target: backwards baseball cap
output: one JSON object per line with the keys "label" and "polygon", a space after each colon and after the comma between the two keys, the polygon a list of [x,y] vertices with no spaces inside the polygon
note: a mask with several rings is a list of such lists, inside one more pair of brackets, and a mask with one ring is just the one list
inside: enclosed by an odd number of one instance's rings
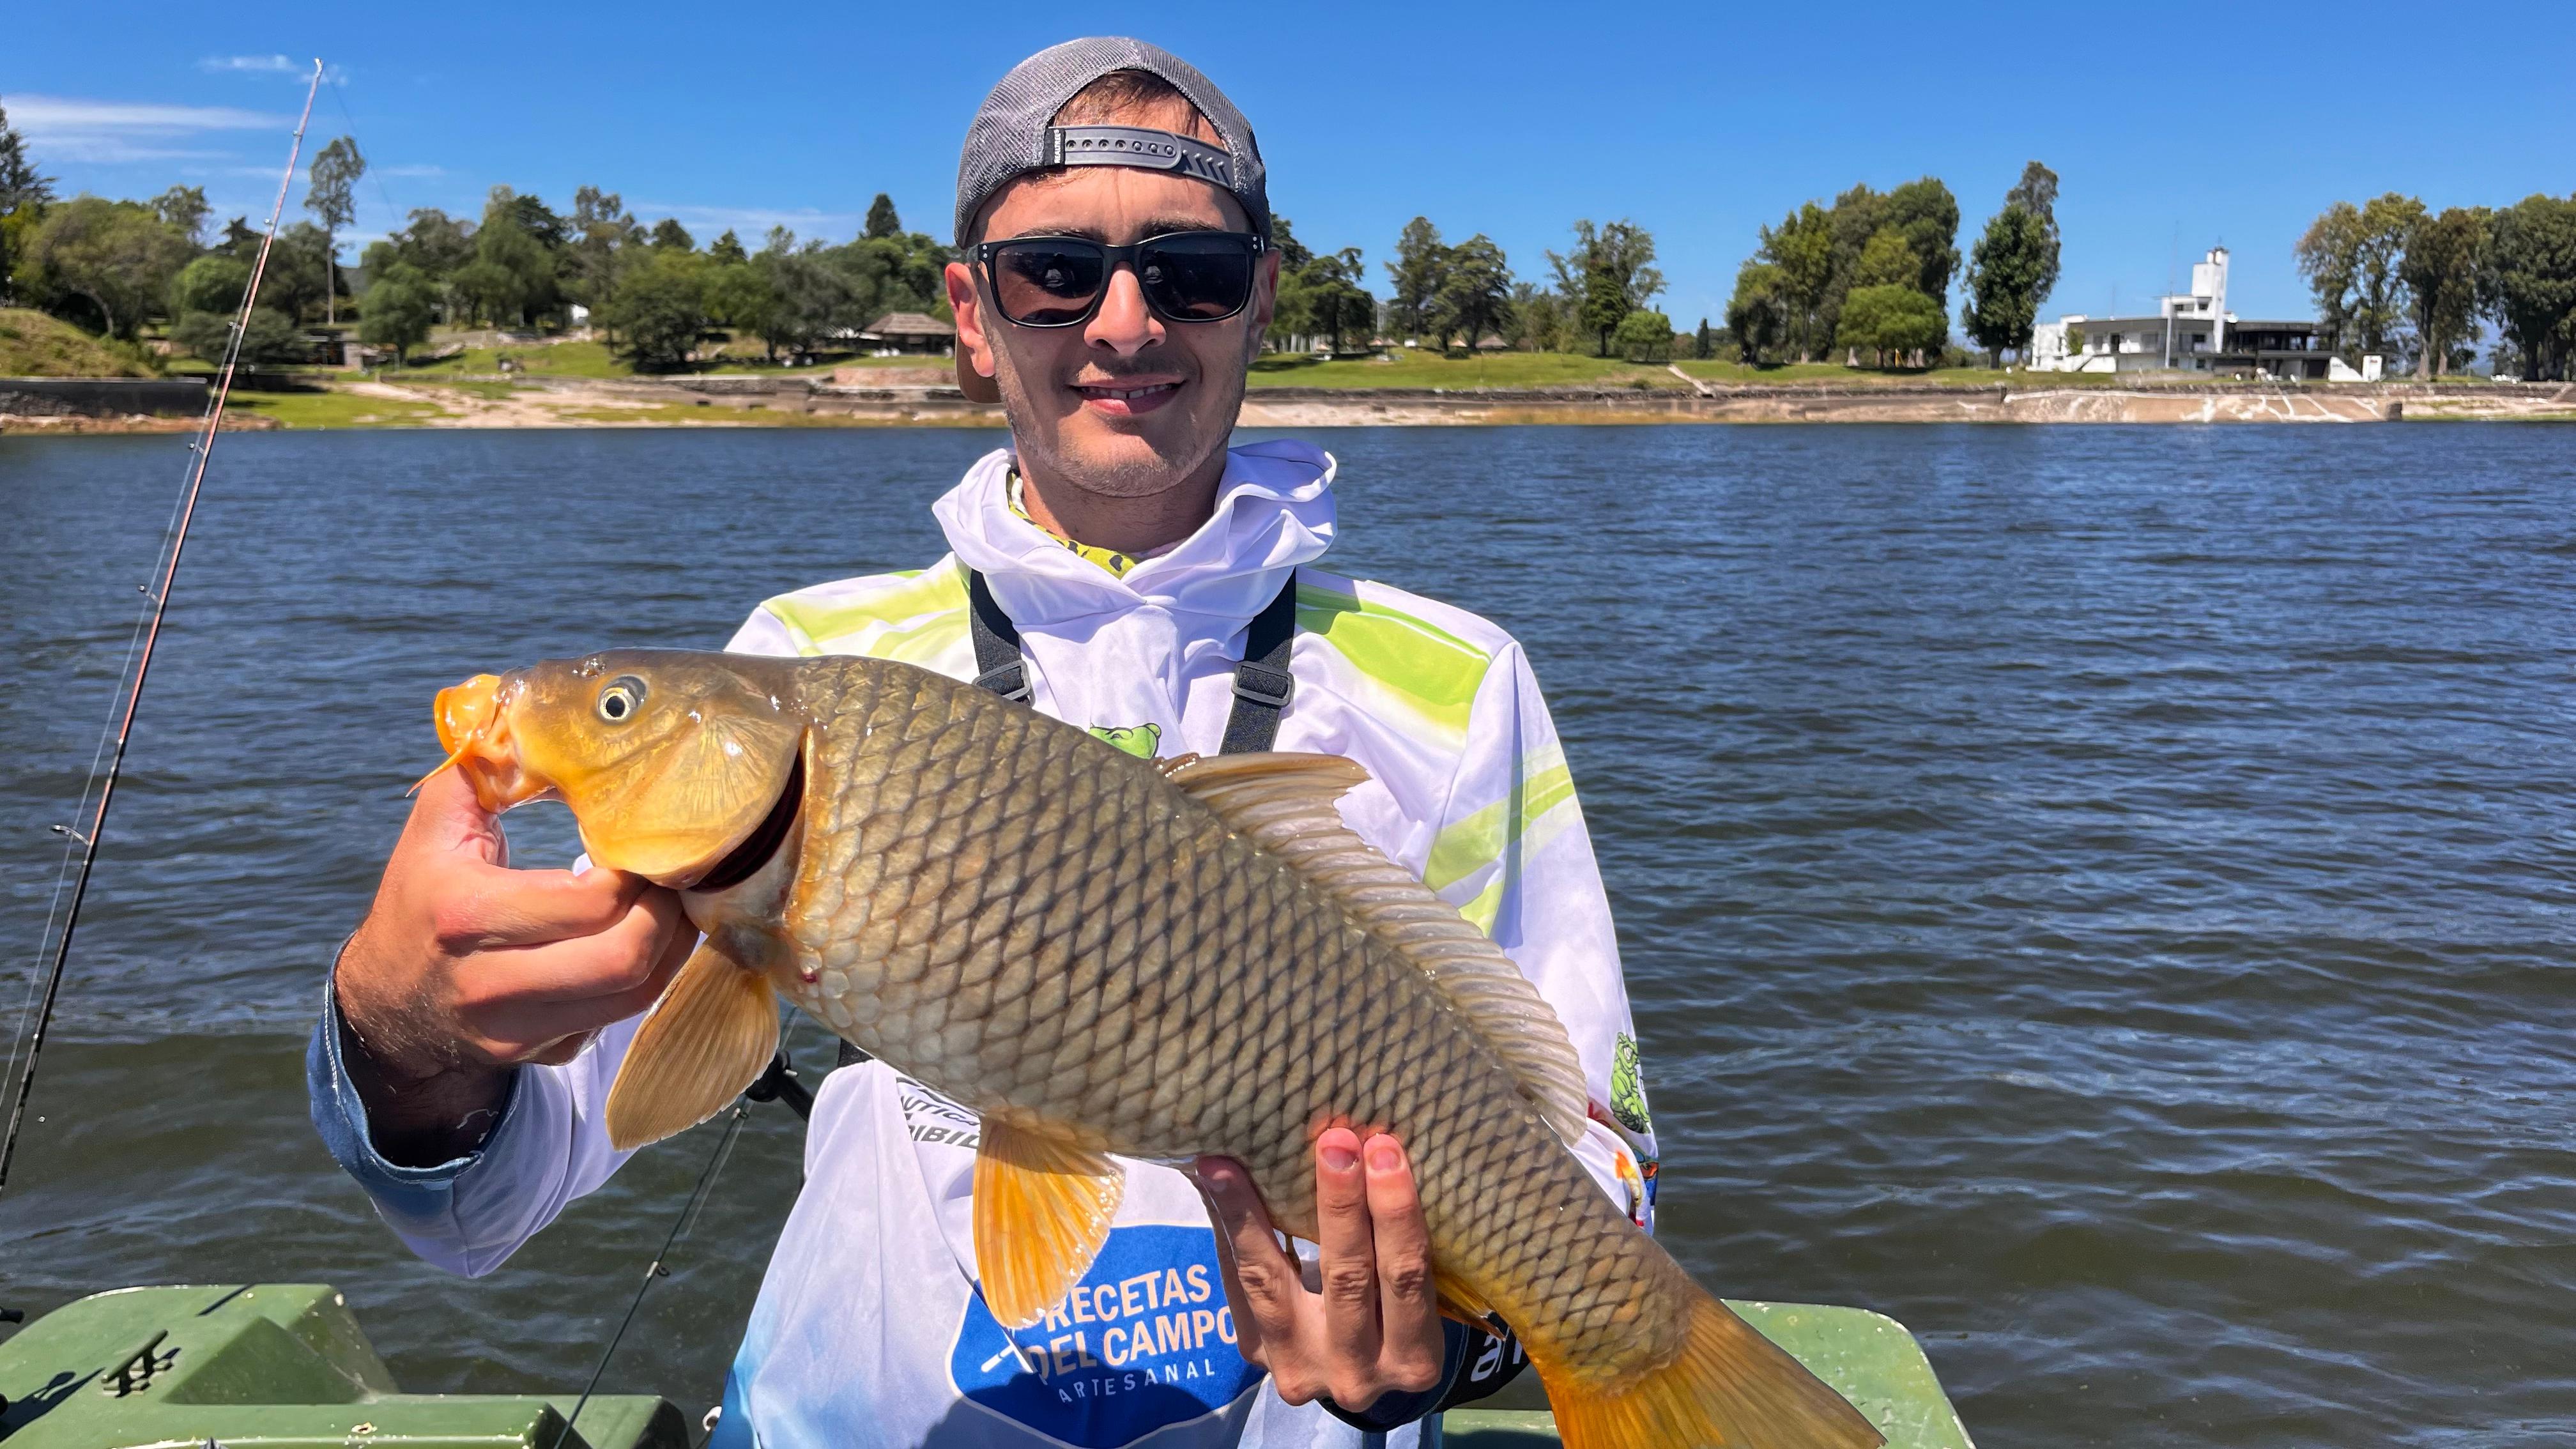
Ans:
{"label": "backwards baseball cap", "polygon": [[[1109,165],[1169,171],[1209,183],[1235,196],[1255,231],[1267,241],[1272,230],[1263,165],[1250,124],[1224,94],[1198,70],[1159,47],[1125,37],[1089,37],[1055,45],[1020,62],[989,93],[971,123],[961,154],[953,237],[959,248],[965,246],[981,206],[1009,182],[1031,172],[1078,166]],[[1053,118],[1071,98],[1102,77],[1121,71],[1148,72],[1173,86],[1207,119],[1223,145],[1157,129],[1123,125],[1056,125]],[[961,346],[955,366],[960,389],[971,399],[989,403],[999,396],[993,380],[976,373]]]}

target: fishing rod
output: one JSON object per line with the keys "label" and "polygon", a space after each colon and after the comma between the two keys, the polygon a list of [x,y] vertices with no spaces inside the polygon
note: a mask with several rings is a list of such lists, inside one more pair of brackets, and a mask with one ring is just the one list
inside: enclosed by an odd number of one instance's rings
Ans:
{"label": "fishing rod", "polygon": [[[60,824],[54,830],[67,836],[65,870],[70,880],[68,907],[60,912],[60,928],[42,990],[0,1148],[0,1191],[4,1193],[45,1039],[59,995],[75,931],[104,837],[104,829],[131,738],[139,703],[168,607],[172,587],[195,512],[210,457],[227,404],[247,327],[268,264],[324,70],[318,57],[272,212],[226,344],[217,379],[191,458],[175,519],[158,568],[157,585],[146,585],[147,606],[137,626],[139,645],[129,645],[129,669],[121,688],[122,707],[112,713],[113,750],[102,779],[93,755],[92,778],[100,781],[86,831]],[[64,875],[58,875],[55,901],[64,899]],[[70,873],[73,851],[79,854],[76,874]],[[49,912],[47,932],[53,932],[55,916]]]}

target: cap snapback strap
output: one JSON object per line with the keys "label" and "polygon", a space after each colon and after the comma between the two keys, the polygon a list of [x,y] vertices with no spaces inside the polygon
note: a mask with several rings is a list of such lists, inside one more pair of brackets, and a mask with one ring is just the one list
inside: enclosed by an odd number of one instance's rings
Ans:
{"label": "cap snapback strap", "polygon": [[1156,129],[1116,125],[1083,125],[1047,128],[1047,166],[1115,165],[1175,171],[1231,191],[1235,187],[1233,158],[1223,149],[1190,137]]}

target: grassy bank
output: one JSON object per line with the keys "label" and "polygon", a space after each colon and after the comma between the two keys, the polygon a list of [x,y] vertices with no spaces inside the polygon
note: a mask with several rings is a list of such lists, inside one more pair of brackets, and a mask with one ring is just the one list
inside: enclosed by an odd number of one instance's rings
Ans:
{"label": "grassy bank", "polygon": [[153,377],[153,370],[121,346],[105,342],[65,322],[29,308],[0,308],[0,377]]}
{"label": "grassy bank", "polygon": [[1266,354],[1252,365],[1251,387],[1280,386],[1367,388],[1513,389],[1600,386],[1678,390],[1685,385],[1660,366],[1563,354],[1514,352],[1447,357],[1417,349],[1399,349],[1386,362],[1370,358],[1321,360],[1311,355]]}
{"label": "grassy bank", "polygon": [[[639,373],[624,356],[600,341],[567,341],[470,348],[456,356],[418,363],[400,370],[386,369],[388,381],[430,380],[444,375],[497,374],[504,356],[528,376],[606,380],[689,375]],[[905,367],[946,366],[946,359],[934,356],[842,357],[797,368],[769,363],[765,348],[755,339],[736,338],[723,346],[714,359],[690,370],[694,372],[754,373],[784,376],[826,375],[842,367]]]}

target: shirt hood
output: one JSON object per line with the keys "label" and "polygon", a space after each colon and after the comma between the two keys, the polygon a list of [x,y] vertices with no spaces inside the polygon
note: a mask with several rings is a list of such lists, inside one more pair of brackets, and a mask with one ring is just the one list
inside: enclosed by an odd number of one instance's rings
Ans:
{"label": "shirt hood", "polygon": [[[1065,719],[1099,725],[1157,722],[1174,731],[1189,678],[1235,656],[1248,621],[1281,590],[1295,567],[1321,557],[1333,541],[1335,459],[1309,443],[1275,440],[1229,450],[1211,517],[1180,543],[1117,576],[1081,557],[1011,508],[1006,485],[1013,454],[1002,448],[977,461],[932,510],[958,562],[985,575],[995,600],[1014,623]],[[1095,688],[1119,697],[1077,701]]]}

